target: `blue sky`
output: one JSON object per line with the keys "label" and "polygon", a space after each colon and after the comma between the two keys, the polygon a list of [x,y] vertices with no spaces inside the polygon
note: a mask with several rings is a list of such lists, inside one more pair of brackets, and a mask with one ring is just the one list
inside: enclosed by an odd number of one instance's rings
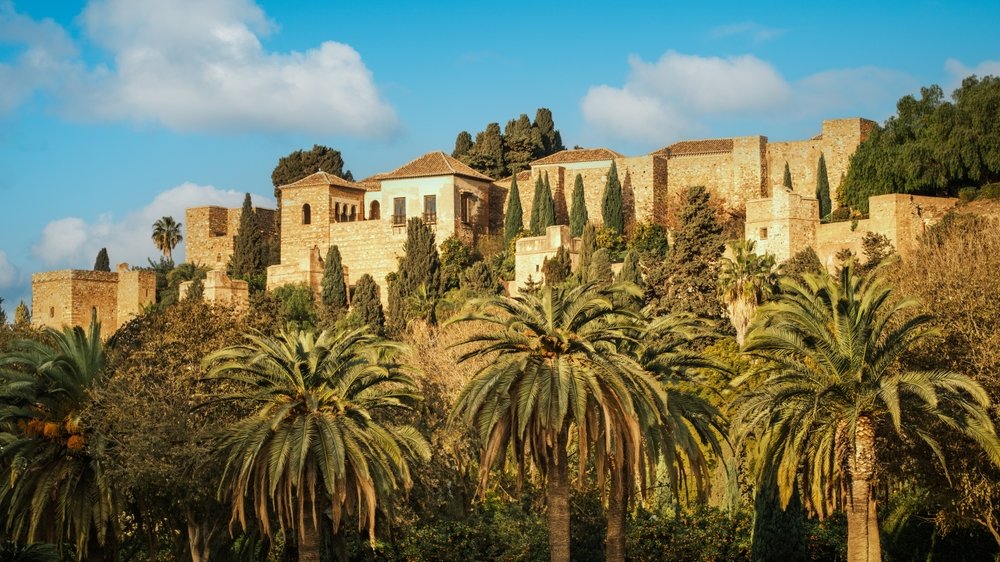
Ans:
{"label": "blue sky", "polygon": [[605,146],[636,155],[681,139],[760,134],[779,141],[816,135],[824,118],[862,116],[882,121],[893,113],[896,99],[934,82],[950,90],[970,73],[1000,75],[1000,2],[773,3],[769,2],[647,2],[622,7],[586,2],[441,2],[429,3],[212,0],[0,0],[0,202],[0,295],[9,314],[19,299],[29,300],[32,272],[70,267],[91,268],[98,249],[107,246],[112,262],[142,263],[157,253],[148,237],[152,221],[167,213],[182,221],[184,207],[207,204],[237,205],[246,191],[268,203],[271,171],[280,155],[318,143],[338,148],[356,178],[390,170],[429,150],[451,150],[456,135],[548,106],[567,146]]}

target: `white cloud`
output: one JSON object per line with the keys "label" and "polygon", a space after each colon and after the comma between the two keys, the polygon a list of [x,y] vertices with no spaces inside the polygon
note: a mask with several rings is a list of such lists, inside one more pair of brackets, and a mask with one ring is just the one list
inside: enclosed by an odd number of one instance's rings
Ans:
{"label": "white cloud", "polygon": [[775,38],[783,34],[786,30],[775,28],[769,28],[752,21],[747,21],[718,27],[711,29],[710,36],[714,38],[724,38],[736,36],[746,36],[756,43],[764,42]]}
{"label": "white cloud", "polygon": [[272,52],[265,49],[260,40],[277,27],[252,0],[90,0],[79,20],[88,37],[112,57],[112,65],[85,69],[71,41],[66,49],[44,48],[65,32],[51,21],[37,22],[15,13],[8,2],[4,15],[49,31],[49,41],[37,40],[31,33],[15,39],[28,47],[25,54],[40,50],[54,55],[64,71],[57,73],[33,72],[41,63],[32,66],[23,60],[7,67],[7,72],[49,76],[48,82],[37,80],[0,99],[0,110],[12,107],[34,89],[42,88],[54,91],[63,103],[61,108],[68,117],[86,121],[126,121],[158,124],[177,131],[218,132],[274,131],[378,137],[392,133],[398,125],[394,109],[383,99],[359,53],[346,44],[328,40],[306,51]]}
{"label": "white cloud", "polygon": [[[236,207],[243,203],[244,193],[191,183],[185,183],[160,193],[144,208],[126,214],[120,221],[109,215],[102,215],[93,224],[77,217],[66,217],[50,222],[43,228],[41,236],[32,248],[32,254],[50,268],[90,268],[101,247],[106,247],[113,264],[124,262],[135,265],[145,265],[147,258],[157,258],[160,254],[151,240],[152,223],[164,216],[170,216],[183,223],[185,208],[212,205]],[[274,200],[268,197],[252,194],[253,204],[269,207],[274,207]],[[174,251],[175,261],[179,263],[185,258],[183,242]]]}
{"label": "white cloud", "polygon": [[11,1],[0,1],[0,43],[24,46],[12,63],[0,63],[0,108],[0,113],[10,111],[28,98],[36,90],[55,87],[59,81],[59,77],[79,72],[75,61],[77,48],[62,28],[50,19],[37,21],[16,12]]}
{"label": "white cloud", "polygon": [[833,70],[813,74],[793,83],[788,81],[768,62],[751,55],[724,58],[689,55],[669,51],[656,62],[648,63],[635,56],[629,58],[630,73],[622,88],[605,85],[591,87],[581,103],[584,119],[600,132],[622,139],[655,143],[676,140],[686,135],[705,134],[712,118],[736,119],[750,117],[796,119],[804,117],[829,117],[832,111],[879,111],[886,101],[895,101],[912,83],[912,79],[900,72],[874,67]]}
{"label": "white cloud", "polygon": [[17,283],[20,277],[18,270],[10,261],[4,251],[0,250],[0,288],[9,287]]}
{"label": "white cloud", "polygon": [[949,75],[949,80],[945,87],[945,93],[949,94],[955,89],[961,86],[962,81],[967,77],[971,75],[975,75],[981,78],[988,75],[996,76],[1000,76],[1000,60],[990,60],[982,61],[974,67],[969,67],[957,59],[951,58],[946,60],[945,65],[945,69]]}

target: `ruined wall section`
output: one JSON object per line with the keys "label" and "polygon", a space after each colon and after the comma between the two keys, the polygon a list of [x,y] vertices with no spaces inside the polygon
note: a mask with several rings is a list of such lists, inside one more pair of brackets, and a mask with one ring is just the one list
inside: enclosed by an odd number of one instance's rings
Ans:
{"label": "ruined wall section", "polygon": [[768,177],[767,188],[783,185],[784,166],[787,161],[792,177],[793,191],[812,198],[816,194],[818,161],[821,154],[825,156],[832,201],[836,202],[842,180],[846,175],[850,158],[862,141],[866,139],[875,126],[873,121],[857,118],[824,121],[821,135],[813,139],[787,142],[771,142],[767,144],[767,165]]}
{"label": "ruined wall section", "polygon": [[135,317],[142,313],[143,309],[155,303],[156,293],[156,272],[149,271],[129,270],[127,264],[121,264],[118,268],[117,294],[116,298],[117,320],[116,326],[120,327]]}
{"label": "ruined wall section", "polygon": [[32,277],[32,321],[37,326],[47,326],[58,330],[65,326],[89,326],[92,312],[96,310],[98,319],[102,326],[102,337],[107,338],[119,327],[117,304],[118,273],[83,270],[62,270],[35,274]]}
{"label": "ruined wall section", "polygon": [[535,282],[544,282],[544,275],[541,270],[545,260],[553,258],[560,247],[564,247],[569,251],[574,272],[578,264],[581,239],[571,237],[569,227],[565,225],[554,225],[547,228],[544,236],[520,238],[516,243],[515,266],[515,278],[509,289],[510,294],[515,294],[527,284],[529,278]]}
{"label": "ruined wall section", "polygon": [[818,220],[818,201],[812,197],[806,197],[780,188],[772,197],[748,201],[746,205],[745,239],[755,241],[757,254],[773,254],[779,263],[786,261],[803,248],[816,245]]}
{"label": "ruined wall section", "polygon": [[[215,206],[209,206],[185,209],[185,234],[186,250],[185,261],[214,268],[225,268],[228,264],[235,247],[235,237],[239,230],[242,208],[227,208]],[[271,239],[275,234],[275,210],[255,206],[264,239]]]}

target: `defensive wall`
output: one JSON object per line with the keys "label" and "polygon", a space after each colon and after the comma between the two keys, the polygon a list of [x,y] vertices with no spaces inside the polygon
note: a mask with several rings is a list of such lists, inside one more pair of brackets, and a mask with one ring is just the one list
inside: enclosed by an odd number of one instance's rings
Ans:
{"label": "defensive wall", "polygon": [[[235,240],[239,227],[242,208],[227,208],[216,206],[186,208],[185,217],[186,262],[207,266],[216,269],[225,269],[234,250]],[[255,207],[262,233],[266,240],[274,235],[275,211],[267,208]]]}
{"label": "defensive wall", "polygon": [[115,272],[107,272],[84,270],[63,270],[37,273],[32,276],[32,320],[35,325],[60,329],[64,326],[89,326],[92,314],[96,312],[97,317],[102,326],[102,337],[106,338],[149,305],[156,301],[156,274],[149,271],[130,270],[127,264],[120,264]]}

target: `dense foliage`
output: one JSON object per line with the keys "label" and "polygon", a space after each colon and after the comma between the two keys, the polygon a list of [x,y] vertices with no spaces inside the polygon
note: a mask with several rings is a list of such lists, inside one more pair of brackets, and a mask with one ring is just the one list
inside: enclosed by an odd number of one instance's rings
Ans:
{"label": "dense foliage", "polygon": [[941,88],[937,85],[922,88],[919,98],[908,95],[898,100],[896,113],[881,126],[876,128],[851,157],[848,172],[840,189],[839,200],[845,205],[866,212],[868,208],[868,197],[889,193],[904,193],[954,196],[964,187],[978,187],[1000,180],[1000,125],[995,117],[1000,103],[1000,78],[992,76],[980,78],[971,75],[952,94],[952,101],[947,101]]}
{"label": "dense foliage", "polygon": [[352,181],[353,177],[350,171],[343,168],[345,164],[340,152],[329,147],[317,144],[310,150],[296,150],[280,158],[272,173],[271,177],[275,192],[275,197],[279,197],[278,188],[283,185],[287,185],[317,172],[322,171]]}
{"label": "dense foliage", "polygon": [[242,206],[239,225],[235,238],[233,252],[228,265],[228,274],[234,278],[247,281],[252,291],[262,291],[266,283],[266,268],[269,264],[269,258],[268,242],[265,238],[262,226],[256,211],[253,207],[250,195],[246,193]]}
{"label": "dense foliage", "polygon": [[471,142],[472,136],[466,130],[458,134],[452,155],[473,168],[491,177],[498,179],[512,175],[529,167],[530,162],[565,149],[559,131],[555,129],[551,111],[545,108],[538,108],[533,123],[525,113],[514,119],[508,121],[502,134],[498,123],[489,123],[484,131],[475,134],[475,142]]}

